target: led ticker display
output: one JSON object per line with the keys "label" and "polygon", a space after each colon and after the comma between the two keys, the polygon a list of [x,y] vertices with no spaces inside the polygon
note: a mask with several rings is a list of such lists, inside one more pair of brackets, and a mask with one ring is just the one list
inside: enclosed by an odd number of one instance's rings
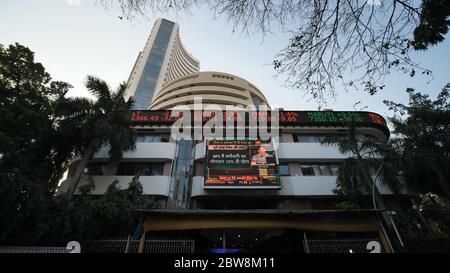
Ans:
{"label": "led ticker display", "polygon": [[[374,127],[381,130],[388,135],[389,131],[387,127],[386,122],[383,117],[375,113],[367,112],[339,111],[279,111],[278,118],[278,122],[280,126],[310,126],[314,125],[321,126],[341,126],[352,122],[359,126],[363,126]],[[131,119],[132,123],[136,125],[170,125],[184,117],[183,112],[159,111],[133,111]],[[229,121],[246,124],[260,124],[269,125],[273,122],[273,118],[270,112],[245,112],[222,112],[221,117],[225,125]],[[214,112],[197,112],[191,111],[190,118],[192,125],[205,123],[212,119],[218,119]]]}
{"label": "led ticker display", "polygon": [[318,124],[316,125],[325,124],[342,124],[349,123],[353,122],[357,124],[371,124],[385,126],[386,128],[386,121],[379,115],[375,113],[365,112],[360,112],[340,111],[336,112],[332,111],[281,111],[279,115],[279,123],[287,125],[290,124]]}
{"label": "led ticker display", "polygon": [[281,184],[277,168],[277,161],[276,154],[270,141],[252,140],[206,140],[206,157],[204,187],[206,189],[223,188],[221,189],[240,188],[262,188],[277,189],[281,188]]}
{"label": "led ticker display", "polygon": [[132,111],[131,122],[137,124],[146,124],[150,125],[155,124],[171,124],[177,120],[177,119],[182,118],[182,113],[179,115],[173,116],[171,111]]}
{"label": "led ticker display", "polygon": [[[136,124],[146,124],[150,125],[165,124],[171,124],[180,119],[183,119],[183,112],[171,111],[133,111],[132,114],[131,121]],[[190,117],[192,122],[200,122],[204,123],[212,119],[216,118],[214,112],[199,112],[201,111],[196,112],[192,111]],[[224,122],[229,121],[240,121],[245,122],[247,113],[245,112],[222,112],[222,117],[221,117]]]}

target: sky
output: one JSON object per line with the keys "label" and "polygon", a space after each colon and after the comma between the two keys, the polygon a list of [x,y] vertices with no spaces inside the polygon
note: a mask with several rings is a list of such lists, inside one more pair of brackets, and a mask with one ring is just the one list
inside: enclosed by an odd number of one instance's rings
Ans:
{"label": "sky", "polygon": [[[287,45],[290,35],[275,28],[264,37],[260,34],[246,35],[239,32],[233,32],[233,26],[221,17],[215,18],[208,8],[195,8],[190,13],[149,15],[147,19],[140,17],[132,21],[118,19],[120,12],[114,8],[107,10],[95,4],[95,0],[0,0],[0,44],[7,45],[17,42],[26,46],[35,52],[36,60],[42,63],[54,80],[66,81],[74,86],[68,95],[73,96],[90,96],[84,85],[87,75],[95,75],[105,80],[114,88],[121,82],[127,80],[137,56],[144,46],[156,17],[162,17],[179,23],[182,42],[189,52],[200,61],[201,71],[221,71],[239,76],[253,83],[264,93],[272,106],[281,107],[287,110],[317,110],[318,104],[304,95],[301,91],[285,87],[283,79],[274,77],[276,74],[271,64],[277,53]],[[364,107],[366,111],[373,111],[385,116],[392,116],[382,101],[387,99],[407,104],[408,98],[405,91],[407,87],[412,87],[434,98],[446,83],[450,82],[450,38],[446,41],[424,52],[420,52],[414,55],[415,61],[433,71],[433,78],[421,76],[412,78],[401,73],[393,73],[385,79],[385,89],[372,97],[361,90],[347,91],[337,89],[337,99],[330,99],[326,108],[337,110],[358,110]],[[361,102],[357,108],[353,107],[356,102]]]}

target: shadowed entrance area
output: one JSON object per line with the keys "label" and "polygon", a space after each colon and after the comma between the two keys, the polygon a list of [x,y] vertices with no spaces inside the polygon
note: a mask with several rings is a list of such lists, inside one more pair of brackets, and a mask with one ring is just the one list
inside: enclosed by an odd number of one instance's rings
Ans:
{"label": "shadowed entrance area", "polygon": [[[366,241],[375,240],[379,241],[386,252],[390,251],[376,216],[377,210],[348,210],[344,211],[326,210],[297,211],[283,210],[148,210],[140,212],[145,216],[144,231],[141,241],[146,238],[167,238],[180,237],[193,239],[195,243],[195,252],[204,253],[252,253],[277,252],[281,253],[292,252],[308,252],[312,249],[305,249],[309,240],[326,240],[332,245],[334,240],[346,240],[350,242],[357,242],[361,245],[365,246]],[[354,251],[349,247],[343,245],[343,250]]]}

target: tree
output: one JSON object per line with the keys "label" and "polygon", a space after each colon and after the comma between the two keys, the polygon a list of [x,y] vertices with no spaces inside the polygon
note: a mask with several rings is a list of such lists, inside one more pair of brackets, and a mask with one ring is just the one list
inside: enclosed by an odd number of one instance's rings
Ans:
{"label": "tree", "polygon": [[336,182],[336,187],[335,191],[338,198],[344,199],[344,201],[336,205],[337,209],[352,209],[359,208],[361,202],[367,194],[371,194],[373,199],[373,209],[379,209],[383,210],[379,214],[383,223],[384,223],[389,237],[394,238],[396,237],[395,229],[392,218],[388,213],[388,208],[383,198],[378,189],[377,184],[379,182],[386,185],[396,194],[399,190],[397,177],[398,173],[395,162],[396,155],[386,143],[380,143],[373,139],[362,138],[358,137],[356,128],[354,122],[348,124],[349,130],[345,136],[328,136],[320,142],[324,145],[335,146],[343,154],[347,156],[340,165]]}
{"label": "tree", "polygon": [[122,20],[124,19],[131,20],[137,16],[135,15],[145,16],[148,12],[152,13],[172,11],[172,10],[177,12],[181,11],[186,12],[190,10],[193,7],[206,2],[205,0],[97,0],[97,3],[99,3],[104,7],[108,9],[116,5],[118,6],[122,14],[118,18]]}
{"label": "tree", "polygon": [[59,98],[64,97],[71,87],[68,83],[53,81],[41,63],[35,62],[33,52],[28,48],[17,43],[6,48],[0,44],[0,241],[5,242],[11,240],[18,242],[32,241],[31,234],[35,225],[39,222],[47,207],[52,200],[59,180],[72,156],[74,146],[79,145],[77,141],[66,142],[63,136],[57,131],[63,120],[56,113]]}
{"label": "tree", "polygon": [[[420,194],[419,198],[420,204],[417,208],[413,208],[401,214],[396,214],[394,217],[399,228],[399,231],[407,241],[413,240],[418,240],[426,238],[450,238],[450,205],[447,200],[429,192],[428,194]],[[412,211],[417,209],[419,213]]]}
{"label": "tree", "polygon": [[450,14],[450,2],[445,0],[422,0],[422,10],[419,25],[415,28],[414,33],[414,39],[413,44],[415,49],[422,50],[427,49],[430,45],[434,45],[439,43],[443,41],[446,34],[447,34],[450,21],[448,17]]}
{"label": "tree", "polygon": [[431,194],[427,194],[422,197],[421,203],[422,213],[427,220],[432,231],[436,236],[445,237],[449,238],[450,234],[450,205],[447,200],[443,199],[438,196]]}
{"label": "tree", "polygon": [[[376,186],[375,182],[380,181],[386,184],[395,192],[399,189],[396,176],[397,174],[395,166],[386,156],[389,150],[387,145],[376,141],[372,139],[363,138],[359,138],[354,124],[349,124],[349,131],[344,135],[327,136],[321,142],[323,145],[334,146],[343,154],[347,156],[340,165],[336,182],[336,192],[341,196],[353,198],[357,201],[364,194],[369,194],[373,192],[377,207],[383,209],[387,209]],[[373,176],[376,176],[374,180]]]}
{"label": "tree", "polygon": [[139,181],[139,177],[134,177],[127,189],[122,189],[118,188],[117,181],[113,181],[104,194],[100,195],[93,195],[92,192],[95,188],[95,182],[90,177],[90,182],[80,188],[80,194],[75,197],[72,201],[62,196],[57,197],[50,208],[46,219],[40,222],[34,234],[37,242],[56,245],[60,243],[64,243],[74,240],[82,241],[89,240],[96,240],[103,238],[128,235],[134,232],[140,216],[136,210],[152,209],[155,205],[154,199],[147,196],[143,195],[142,185]]}
{"label": "tree", "polygon": [[425,194],[429,192],[444,194],[449,198],[450,196],[450,137],[450,84],[447,84],[438,95],[436,100],[429,99],[429,95],[424,95],[410,88],[407,91],[409,98],[409,105],[405,105],[389,101],[385,101],[386,105],[401,116],[395,116],[390,119],[393,125],[395,138],[393,140],[393,146],[400,156],[399,165],[408,183],[414,188]]}
{"label": "tree", "polygon": [[406,0],[372,0],[368,1],[350,0],[185,0],[178,1],[168,0],[152,1],[148,0],[98,0],[105,6],[117,4],[128,19],[136,15],[143,15],[149,12],[153,13],[170,11],[183,12],[194,6],[205,4],[217,15],[224,15],[236,28],[248,33],[255,31],[268,32],[275,23],[293,34],[286,48],[282,50],[273,63],[278,75],[283,75],[288,86],[301,90],[321,102],[325,102],[328,95],[335,96],[335,85],[339,83],[346,87],[361,85],[367,93],[374,94],[384,88],[383,78],[393,70],[399,70],[413,76],[419,73],[430,75],[431,71],[418,65],[411,57],[412,50],[424,50],[443,41],[448,30],[450,10],[450,2],[446,0],[424,0],[420,1]]}
{"label": "tree", "polygon": [[[137,177],[130,184],[130,188],[123,191],[118,189],[115,184],[111,185],[106,195],[100,198],[89,194],[92,188],[88,186],[81,189],[81,196],[74,201],[61,196],[55,198],[55,192],[59,181],[74,157],[85,154],[87,159],[91,154],[87,150],[94,152],[100,147],[106,144],[111,145],[110,154],[114,160],[121,157],[123,151],[134,147],[134,130],[129,126],[131,101],[125,102],[122,97],[125,88],[122,84],[116,92],[111,94],[105,82],[93,77],[88,77],[88,87],[98,99],[94,102],[84,98],[69,98],[65,96],[72,86],[63,82],[52,81],[42,64],[35,62],[33,51],[17,43],[6,48],[0,44],[0,244],[27,245],[41,243],[64,242],[65,239],[79,236],[89,238],[95,235],[115,234],[123,231],[129,223],[134,209],[151,207],[148,198],[142,195],[142,188]],[[99,224],[94,219],[101,219]]]}
{"label": "tree", "polygon": [[[84,144],[81,149],[81,153],[82,157],[73,176],[70,180],[67,192],[67,196],[70,200],[75,193],[80,180],[89,161],[96,152],[101,148],[108,145],[110,149],[109,153],[113,161],[117,161],[121,158],[124,151],[135,149],[135,137],[134,130],[131,126],[131,112],[132,100],[125,101],[123,96],[126,89],[126,84],[121,84],[118,89],[114,92],[110,89],[106,82],[92,76],[88,76],[86,87],[97,99],[94,103],[83,98],[82,103],[86,106],[85,111],[81,111],[81,115],[73,115],[72,109],[64,107],[60,111],[65,113],[66,119],[72,121],[68,127],[74,128],[73,124],[77,124],[74,129],[79,131]],[[74,113],[80,113],[79,110]]]}

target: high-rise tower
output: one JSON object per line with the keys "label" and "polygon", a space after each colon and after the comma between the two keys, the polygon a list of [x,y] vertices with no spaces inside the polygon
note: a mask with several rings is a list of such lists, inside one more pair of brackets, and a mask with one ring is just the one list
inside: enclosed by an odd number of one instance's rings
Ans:
{"label": "high-rise tower", "polygon": [[179,32],[179,24],[160,18],[155,23],[144,48],[139,54],[128,81],[128,88],[125,97],[127,99],[132,96],[134,100],[133,110],[144,110],[148,109],[156,93],[165,86],[176,79],[189,74],[199,71],[199,61],[190,55],[181,43]]}

